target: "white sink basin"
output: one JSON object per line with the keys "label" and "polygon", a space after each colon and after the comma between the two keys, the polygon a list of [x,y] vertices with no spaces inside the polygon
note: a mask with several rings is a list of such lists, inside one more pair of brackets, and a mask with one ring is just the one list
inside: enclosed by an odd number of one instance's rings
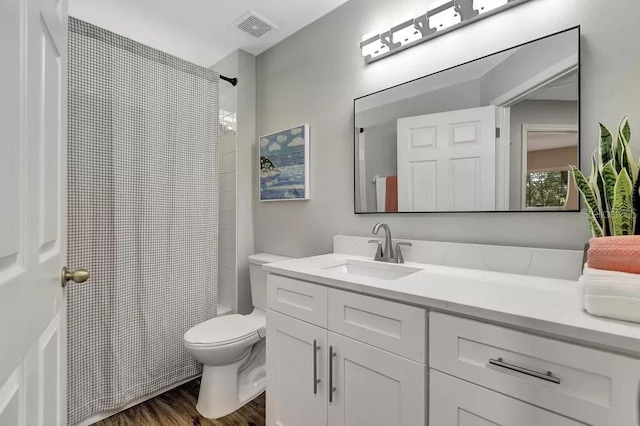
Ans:
{"label": "white sink basin", "polygon": [[386,280],[395,280],[422,271],[422,269],[399,264],[395,264],[376,261],[367,261],[356,259],[348,259],[341,263],[324,268],[325,270],[334,272],[339,274],[368,277]]}

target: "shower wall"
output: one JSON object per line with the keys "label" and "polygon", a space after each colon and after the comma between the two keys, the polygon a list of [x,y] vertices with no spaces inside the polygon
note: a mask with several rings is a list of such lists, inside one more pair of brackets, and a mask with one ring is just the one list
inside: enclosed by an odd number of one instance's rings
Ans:
{"label": "shower wall", "polygon": [[256,85],[255,56],[241,50],[237,50],[210,68],[224,75],[237,76],[239,82],[236,87],[221,81],[220,92],[220,120],[222,130],[220,148],[220,232],[219,304],[231,308],[232,312],[247,313],[253,309],[250,291],[248,256],[254,253],[253,234],[253,217],[255,198],[255,181],[253,177],[253,165],[257,164],[255,125]]}

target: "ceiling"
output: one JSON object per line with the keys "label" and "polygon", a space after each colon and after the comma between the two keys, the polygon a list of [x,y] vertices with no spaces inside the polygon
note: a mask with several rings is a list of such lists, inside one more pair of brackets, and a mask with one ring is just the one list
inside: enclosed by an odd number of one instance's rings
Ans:
{"label": "ceiling", "polygon": [[530,100],[545,100],[568,101],[578,101],[579,93],[579,78],[578,71],[576,70],[563,77],[557,79],[551,82],[544,87],[537,90],[526,99]]}
{"label": "ceiling", "polygon": [[[202,66],[209,67],[237,49],[242,49],[256,56],[346,2],[346,0],[164,0],[69,0],[69,15],[94,24]],[[279,28],[259,37],[255,38],[237,29],[232,25],[250,9]]]}
{"label": "ceiling", "polygon": [[572,147],[578,147],[578,135],[577,131],[568,131],[564,132],[560,131],[535,131],[533,132],[529,132],[527,136],[527,151],[538,151],[563,148]]}

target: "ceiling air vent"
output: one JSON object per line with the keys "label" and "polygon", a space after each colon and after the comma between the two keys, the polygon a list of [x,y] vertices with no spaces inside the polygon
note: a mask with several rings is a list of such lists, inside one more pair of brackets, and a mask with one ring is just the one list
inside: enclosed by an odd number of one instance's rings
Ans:
{"label": "ceiling air vent", "polygon": [[233,25],[237,28],[256,38],[259,38],[274,29],[279,28],[271,23],[269,21],[252,11],[249,11],[235,22]]}

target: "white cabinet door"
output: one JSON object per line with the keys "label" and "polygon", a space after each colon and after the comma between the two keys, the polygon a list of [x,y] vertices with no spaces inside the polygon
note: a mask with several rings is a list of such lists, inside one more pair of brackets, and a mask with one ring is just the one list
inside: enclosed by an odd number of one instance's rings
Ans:
{"label": "white cabinet door", "polygon": [[59,275],[66,258],[66,176],[67,0],[1,0],[0,5],[0,54],[3,59],[0,68],[0,248],[0,425],[66,425],[65,377],[66,373],[64,324],[65,304]]}
{"label": "white cabinet door", "polygon": [[430,375],[429,406],[429,421],[431,425],[446,426],[584,426],[584,423],[578,422],[565,417],[506,396],[490,390],[456,378],[432,369]]}
{"label": "white cabinet door", "polygon": [[[267,426],[327,426],[327,395],[326,364],[328,355],[327,331],[308,323],[268,310],[267,318]],[[314,385],[314,380],[321,381]]]}
{"label": "white cabinet door", "polygon": [[415,426],[426,425],[426,366],[329,331],[329,351],[335,354],[330,361],[329,386],[333,385],[334,390],[329,402],[329,426]]}
{"label": "white cabinet door", "polygon": [[397,119],[397,154],[399,211],[457,211],[496,210],[496,108],[491,106]]}

